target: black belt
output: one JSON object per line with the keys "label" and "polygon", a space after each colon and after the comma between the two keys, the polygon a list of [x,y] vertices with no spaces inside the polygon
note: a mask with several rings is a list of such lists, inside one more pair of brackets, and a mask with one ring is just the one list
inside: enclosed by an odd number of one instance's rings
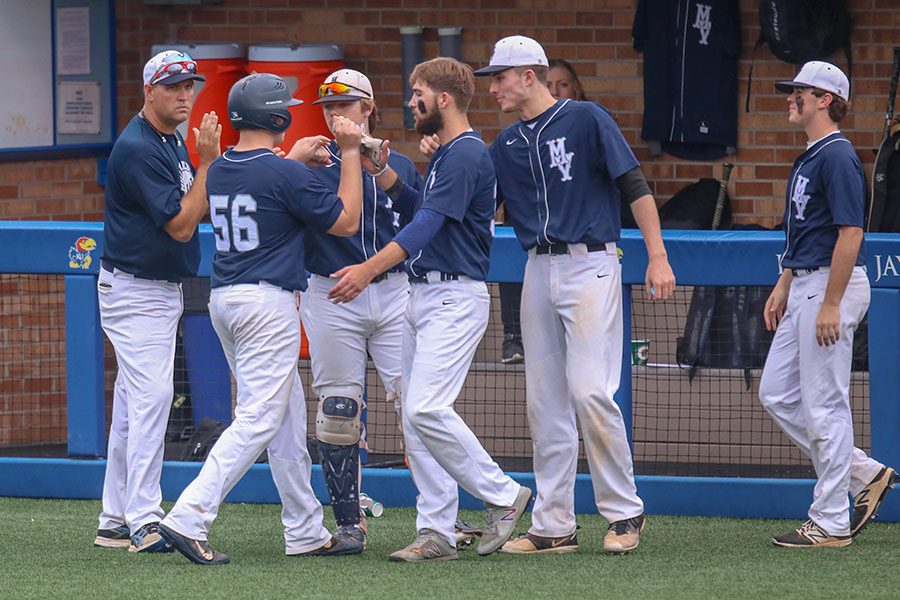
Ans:
{"label": "black belt", "polygon": [[388,277],[389,273],[387,272],[383,272],[372,279],[370,283],[378,283],[384,281],[389,278]]}
{"label": "black belt", "polygon": [[813,267],[809,268],[790,268],[794,276],[800,276],[812,273],[820,270],[820,267]]}
{"label": "black belt", "polygon": [[[558,255],[569,254],[569,244],[565,243],[553,243],[553,244],[536,247],[536,254],[541,255]],[[603,244],[587,244],[586,246],[587,252],[606,251],[606,243]]]}
{"label": "black belt", "polygon": [[139,279],[153,281],[163,281],[176,284],[181,283],[181,279],[174,278],[162,279],[141,275],[128,273],[128,272],[112,264],[105,259],[101,258],[100,264],[102,269],[106,270],[108,272],[113,273],[114,269],[118,269],[122,272],[133,276],[134,278]]}
{"label": "black belt", "polygon": [[[440,281],[444,282],[447,281],[459,281],[459,275],[450,273],[440,272]],[[418,284],[423,283],[428,283],[427,271],[426,273],[419,276],[410,276],[409,279],[410,283]]]}

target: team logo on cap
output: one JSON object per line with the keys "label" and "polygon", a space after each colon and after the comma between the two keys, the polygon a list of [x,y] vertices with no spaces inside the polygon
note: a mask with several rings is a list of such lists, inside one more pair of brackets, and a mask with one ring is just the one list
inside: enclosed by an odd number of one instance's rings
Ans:
{"label": "team logo on cap", "polygon": [[91,251],[95,250],[97,246],[96,241],[92,238],[83,236],[78,238],[73,246],[70,247],[68,252],[69,262],[69,267],[73,269],[81,269],[85,270],[89,269],[92,262]]}

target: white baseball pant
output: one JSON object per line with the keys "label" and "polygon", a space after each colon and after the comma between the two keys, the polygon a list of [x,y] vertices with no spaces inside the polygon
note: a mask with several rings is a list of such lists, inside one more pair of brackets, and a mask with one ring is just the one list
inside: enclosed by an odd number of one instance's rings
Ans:
{"label": "white baseball pant", "polygon": [[237,401],[234,420],[213,447],[198,476],[183,492],[163,523],[182,535],[204,541],[225,497],[267,447],[271,472],[283,504],[282,514],[287,554],[302,553],[322,546],[332,537],[322,523],[322,508],[310,484],[311,462],[306,446],[306,410],[302,384],[297,369],[300,341],[299,318],[295,294],[264,282],[259,284],[241,284],[214,288],[211,293],[210,311],[213,325],[221,341],[226,358],[237,381]]}
{"label": "white baseball pant", "polygon": [[453,408],[488,322],[490,297],[484,282],[461,277],[459,281],[440,282],[440,273],[431,272],[429,282],[410,285],[410,299],[406,314],[402,354],[403,392],[401,396],[404,438],[413,479],[420,493],[417,503],[417,530],[431,528],[455,547],[455,524],[458,501],[457,483],[478,499],[497,506],[510,506],[515,502],[520,486],[500,469]]}
{"label": "white baseball pant", "polygon": [[569,244],[570,254],[538,256],[533,248],[526,263],[521,313],[526,375],[526,398],[533,445],[537,496],[533,512],[531,533],[541,536],[558,538],[575,532],[574,491],[579,443],[576,416],[580,423],[598,511],[610,522],[633,518],[643,513],[643,503],[637,495],[631,454],[621,411],[613,398],[620,384],[623,337],[621,272],[615,244],[607,244],[606,251],[588,252],[585,244]]}
{"label": "white baseball pant", "polygon": [[365,389],[368,352],[371,356],[389,398],[394,399],[400,392],[400,357],[404,315],[408,299],[408,276],[404,273],[391,273],[386,280],[368,286],[351,303],[335,304],[328,299],[327,294],[338,281],[316,275],[310,277],[308,290],[301,295],[301,317],[310,345],[312,380],[312,388],[320,398],[325,391],[330,395],[340,395],[343,388],[353,397],[355,390]]}
{"label": "white baseball pant", "polygon": [[854,331],[867,311],[870,299],[870,285],[864,269],[856,266],[840,304],[841,329],[838,342],[830,346],[819,346],[816,339],[816,321],[828,281],[829,268],[795,275],[791,285],[786,309],[772,342],[760,382],[759,395],[763,405],[782,430],[812,461],[818,478],[808,516],[831,535],[849,536],[849,493],[856,494],[874,478],[883,466],[854,446],[849,392]]}
{"label": "white baseball pant", "polygon": [[147,523],[158,522],[162,517],[160,479],[162,467],[165,432],[174,392],[174,358],[177,327],[183,309],[181,285],[172,283],[139,279],[116,268],[113,273],[101,268],[98,280],[98,295],[102,327],[115,349],[118,371],[115,385],[111,428],[109,438],[99,529],[110,529],[126,524],[132,533]]}

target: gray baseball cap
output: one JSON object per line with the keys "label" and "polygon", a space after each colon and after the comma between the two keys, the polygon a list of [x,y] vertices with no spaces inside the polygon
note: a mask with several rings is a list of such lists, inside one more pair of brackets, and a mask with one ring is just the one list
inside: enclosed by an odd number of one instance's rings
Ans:
{"label": "gray baseball cap", "polygon": [[804,64],[800,71],[792,81],[781,81],[775,83],[775,88],[782,92],[790,94],[796,88],[801,88],[805,87],[818,88],[831,93],[845,100],[849,100],[850,86],[848,78],[838,67],[830,63],[822,61],[811,61]]}

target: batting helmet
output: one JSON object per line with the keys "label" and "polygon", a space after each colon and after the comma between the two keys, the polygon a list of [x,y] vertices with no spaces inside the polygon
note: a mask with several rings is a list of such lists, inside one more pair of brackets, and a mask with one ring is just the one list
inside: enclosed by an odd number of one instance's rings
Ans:
{"label": "batting helmet", "polygon": [[266,73],[256,73],[243,78],[234,84],[229,93],[227,105],[231,124],[236,129],[262,129],[275,133],[282,133],[288,129],[291,123],[291,115],[287,108],[301,104],[302,101],[291,97],[291,93],[283,79],[277,75]]}

